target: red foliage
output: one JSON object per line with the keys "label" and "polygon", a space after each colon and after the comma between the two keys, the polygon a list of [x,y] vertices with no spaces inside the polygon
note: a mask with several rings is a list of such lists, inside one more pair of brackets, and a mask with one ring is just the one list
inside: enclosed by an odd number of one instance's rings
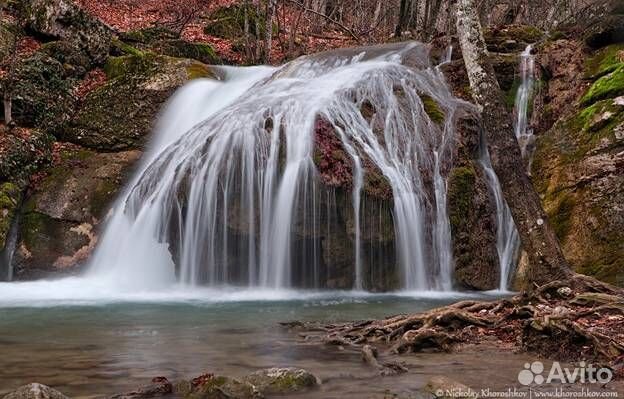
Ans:
{"label": "red foliage", "polygon": [[191,380],[191,384],[193,388],[200,387],[211,381],[215,376],[211,373],[206,373],[194,378]]}
{"label": "red foliage", "polygon": [[87,73],[83,80],[75,87],[74,91],[74,95],[80,99],[84,98],[87,94],[106,83],[107,76],[101,68],[97,68]]}
{"label": "red foliage", "polygon": [[330,123],[322,119],[318,119],[316,123],[315,132],[315,162],[323,183],[329,186],[335,187],[342,186],[340,187],[350,186],[352,177],[352,169],[351,160],[342,147],[340,140],[337,136],[333,127]]}

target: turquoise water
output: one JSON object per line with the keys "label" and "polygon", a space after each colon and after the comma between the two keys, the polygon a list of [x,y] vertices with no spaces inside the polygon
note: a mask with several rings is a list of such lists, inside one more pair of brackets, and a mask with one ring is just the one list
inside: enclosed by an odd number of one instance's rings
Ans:
{"label": "turquoise water", "polygon": [[355,375],[362,368],[354,353],[337,353],[335,348],[320,348],[303,344],[297,335],[282,328],[278,322],[296,320],[323,320],[328,322],[381,317],[404,312],[416,312],[457,300],[457,297],[429,298],[415,298],[407,296],[378,296],[341,293],[301,294],[302,298],[266,300],[233,300],[225,294],[226,301],[220,302],[218,292],[214,291],[211,298],[195,298],[168,302],[155,299],[132,303],[110,300],[99,303],[95,300],[75,302],[37,299],[29,307],[22,301],[0,307],[0,393],[23,384],[35,381],[55,387],[69,395],[78,396],[104,395],[126,391],[146,383],[155,376],[165,376],[172,380],[191,377],[207,372],[231,375],[242,375],[261,368],[276,366],[296,366],[308,368],[321,374],[329,367],[339,370],[354,368]]}

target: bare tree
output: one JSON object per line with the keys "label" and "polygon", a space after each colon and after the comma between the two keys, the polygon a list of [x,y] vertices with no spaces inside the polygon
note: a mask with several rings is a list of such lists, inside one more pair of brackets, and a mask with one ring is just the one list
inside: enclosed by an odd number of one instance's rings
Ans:
{"label": "bare tree", "polygon": [[464,60],[468,74],[473,98],[482,111],[482,118],[493,167],[499,178],[505,198],[508,203],[520,235],[523,248],[527,252],[529,263],[528,280],[540,285],[571,276],[572,272],[562,253],[558,240],[542,207],[541,202],[525,170],[519,146],[514,135],[511,116],[505,107],[504,98],[491,65],[476,7],[472,0],[458,0],[457,9],[457,30]]}

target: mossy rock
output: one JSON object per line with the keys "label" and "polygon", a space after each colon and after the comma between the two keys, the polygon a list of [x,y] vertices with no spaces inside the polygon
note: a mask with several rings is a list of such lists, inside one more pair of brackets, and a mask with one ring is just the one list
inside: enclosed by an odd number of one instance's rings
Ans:
{"label": "mossy rock", "polygon": [[105,71],[109,79],[104,85],[89,93],[76,114],[68,124],[60,136],[64,140],[90,148],[109,151],[115,151],[142,148],[146,136],[151,131],[152,125],[161,107],[174,91],[188,81],[197,78],[214,78],[212,70],[206,65],[194,60],[166,57],[147,53],[141,56],[133,56],[111,57],[106,64]]}
{"label": "mossy rock", "polygon": [[517,53],[523,50],[529,44],[536,43],[544,36],[544,32],[533,26],[527,25],[508,25],[501,28],[490,28],[485,30],[484,37],[489,51],[499,53]]}
{"label": "mossy rock", "polygon": [[27,179],[33,173],[50,162],[52,154],[52,144],[55,138],[44,132],[37,130],[32,130],[25,136],[13,134],[13,132],[3,132],[4,150],[0,152],[0,181],[19,181]]}
{"label": "mossy rock", "polygon": [[14,25],[10,25],[0,20],[0,60],[5,60],[11,54],[15,39],[15,30],[18,28]]}
{"label": "mossy rock", "polygon": [[424,94],[420,94],[421,102],[422,100],[424,110],[432,121],[437,124],[443,123],[445,119],[445,115],[440,106],[432,97]]}
{"label": "mossy rock", "polygon": [[70,41],[62,40],[43,44],[40,50],[62,64],[65,72],[65,76],[77,79],[81,78],[91,69],[92,63],[87,53],[82,49]]}
{"label": "mossy rock", "polygon": [[63,39],[69,41],[86,53],[95,65],[104,62],[109,53],[112,36],[112,30],[106,25],[83,10],[71,0],[30,0],[22,10],[24,19],[28,24],[30,30],[47,38]]}
{"label": "mossy rock", "polygon": [[500,272],[495,244],[496,240],[495,224],[492,218],[496,210],[493,206],[483,173],[474,161],[465,161],[464,165],[453,168],[448,176],[448,185],[447,204],[453,240],[453,252],[455,264],[455,279],[460,286],[470,289],[485,290],[493,289],[498,287]]}
{"label": "mossy rock", "polygon": [[[245,18],[245,13],[247,13],[249,26],[249,32],[252,36],[259,37],[263,37],[265,28],[263,16],[258,14],[255,7],[251,4],[247,5],[247,9],[245,11],[245,5],[237,4],[221,7],[216,10],[208,17],[209,21],[205,27],[204,32],[209,35],[221,38],[238,40],[244,36]],[[256,30],[259,25],[259,31]]]}
{"label": "mossy rock", "polygon": [[171,30],[161,26],[153,26],[151,27],[128,31],[121,34],[119,39],[125,42],[143,44],[151,44],[158,41],[178,39],[178,35]]}
{"label": "mossy rock", "polygon": [[8,182],[0,184],[0,251],[5,247],[7,238],[18,207],[21,201],[23,191],[19,184]]}
{"label": "mossy rock", "polygon": [[39,51],[16,65],[16,75],[12,85],[13,91],[13,110],[14,118],[20,125],[41,128],[53,131],[66,120],[73,111],[76,100],[72,92],[74,81],[68,74],[62,63],[42,51]]}
{"label": "mossy rock", "polygon": [[18,278],[30,278],[53,273],[69,271],[85,259],[92,249],[97,239],[95,228],[102,219],[128,177],[140,155],[139,151],[133,151],[114,153],[99,153],[75,146],[67,146],[60,151],[57,163],[45,170],[45,176],[31,189],[32,193],[25,203],[19,229],[19,239],[15,260]]}
{"label": "mossy rock", "polygon": [[603,76],[608,73],[612,72],[624,62],[624,43],[620,43],[607,46],[599,50],[591,57],[586,60],[585,65],[585,77],[594,80]]}
{"label": "mossy rock", "polygon": [[192,392],[184,396],[185,399],[224,399],[228,398],[235,399],[257,399],[261,398],[254,386],[246,382],[224,376],[219,376],[207,375],[202,382],[200,386],[195,388]]}
{"label": "mossy rock", "polygon": [[532,180],[542,199],[543,206],[558,237],[568,260],[577,272],[593,276],[610,283],[624,285],[621,271],[624,266],[624,215],[621,210],[624,206],[624,175],[620,171],[618,154],[624,143],[624,97],[599,100],[580,110],[576,114],[559,121],[546,133],[539,138],[532,168]]}
{"label": "mossy rock", "polygon": [[209,44],[203,43],[195,43],[177,39],[179,40],[165,40],[157,42],[151,47],[154,52],[172,57],[193,59],[209,65],[221,64],[221,61],[213,48]]}
{"label": "mossy rock", "polygon": [[183,58],[194,59],[209,65],[222,64],[220,59],[211,45],[207,43],[198,43],[180,39],[177,34],[163,27],[152,27],[143,29],[131,31],[121,35],[120,38],[113,41],[113,47],[116,51],[116,55],[141,55],[146,52],[151,52],[157,54],[178,58]]}
{"label": "mossy rock", "polygon": [[258,371],[243,378],[243,380],[255,387],[263,394],[267,395],[286,394],[290,394],[313,388],[318,385],[318,380],[314,375],[304,369],[290,368],[272,368]]}
{"label": "mossy rock", "polygon": [[611,72],[601,77],[592,84],[586,94],[581,99],[581,103],[584,105],[589,105],[599,100],[613,97],[624,94],[624,63],[619,63]]}

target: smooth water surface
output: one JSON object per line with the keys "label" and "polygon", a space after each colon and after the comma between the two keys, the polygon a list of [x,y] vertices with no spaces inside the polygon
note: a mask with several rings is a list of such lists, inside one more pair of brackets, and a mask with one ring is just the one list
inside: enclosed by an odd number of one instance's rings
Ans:
{"label": "smooth water surface", "polygon": [[33,300],[9,301],[4,294],[19,284],[3,284],[0,289],[0,393],[33,381],[52,386],[71,396],[105,395],[127,391],[149,382],[152,377],[163,375],[172,380],[191,377],[207,372],[238,376],[266,367],[281,366],[296,366],[308,368],[326,381],[329,372],[353,375],[371,373],[358,362],[357,354],[340,352],[333,348],[304,345],[297,335],[281,327],[280,321],[306,320],[342,321],[365,318],[382,317],[398,313],[419,311],[457,300],[458,296],[432,298],[344,293],[309,293],[220,290],[196,291],[183,297],[171,293],[173,300],[165,301],[158,294],[135,296],[135,302],[119,302],[120,298],[60,299],[61,295],[47,300],[37,294],[31,283],[22,284],[33,293]]}

